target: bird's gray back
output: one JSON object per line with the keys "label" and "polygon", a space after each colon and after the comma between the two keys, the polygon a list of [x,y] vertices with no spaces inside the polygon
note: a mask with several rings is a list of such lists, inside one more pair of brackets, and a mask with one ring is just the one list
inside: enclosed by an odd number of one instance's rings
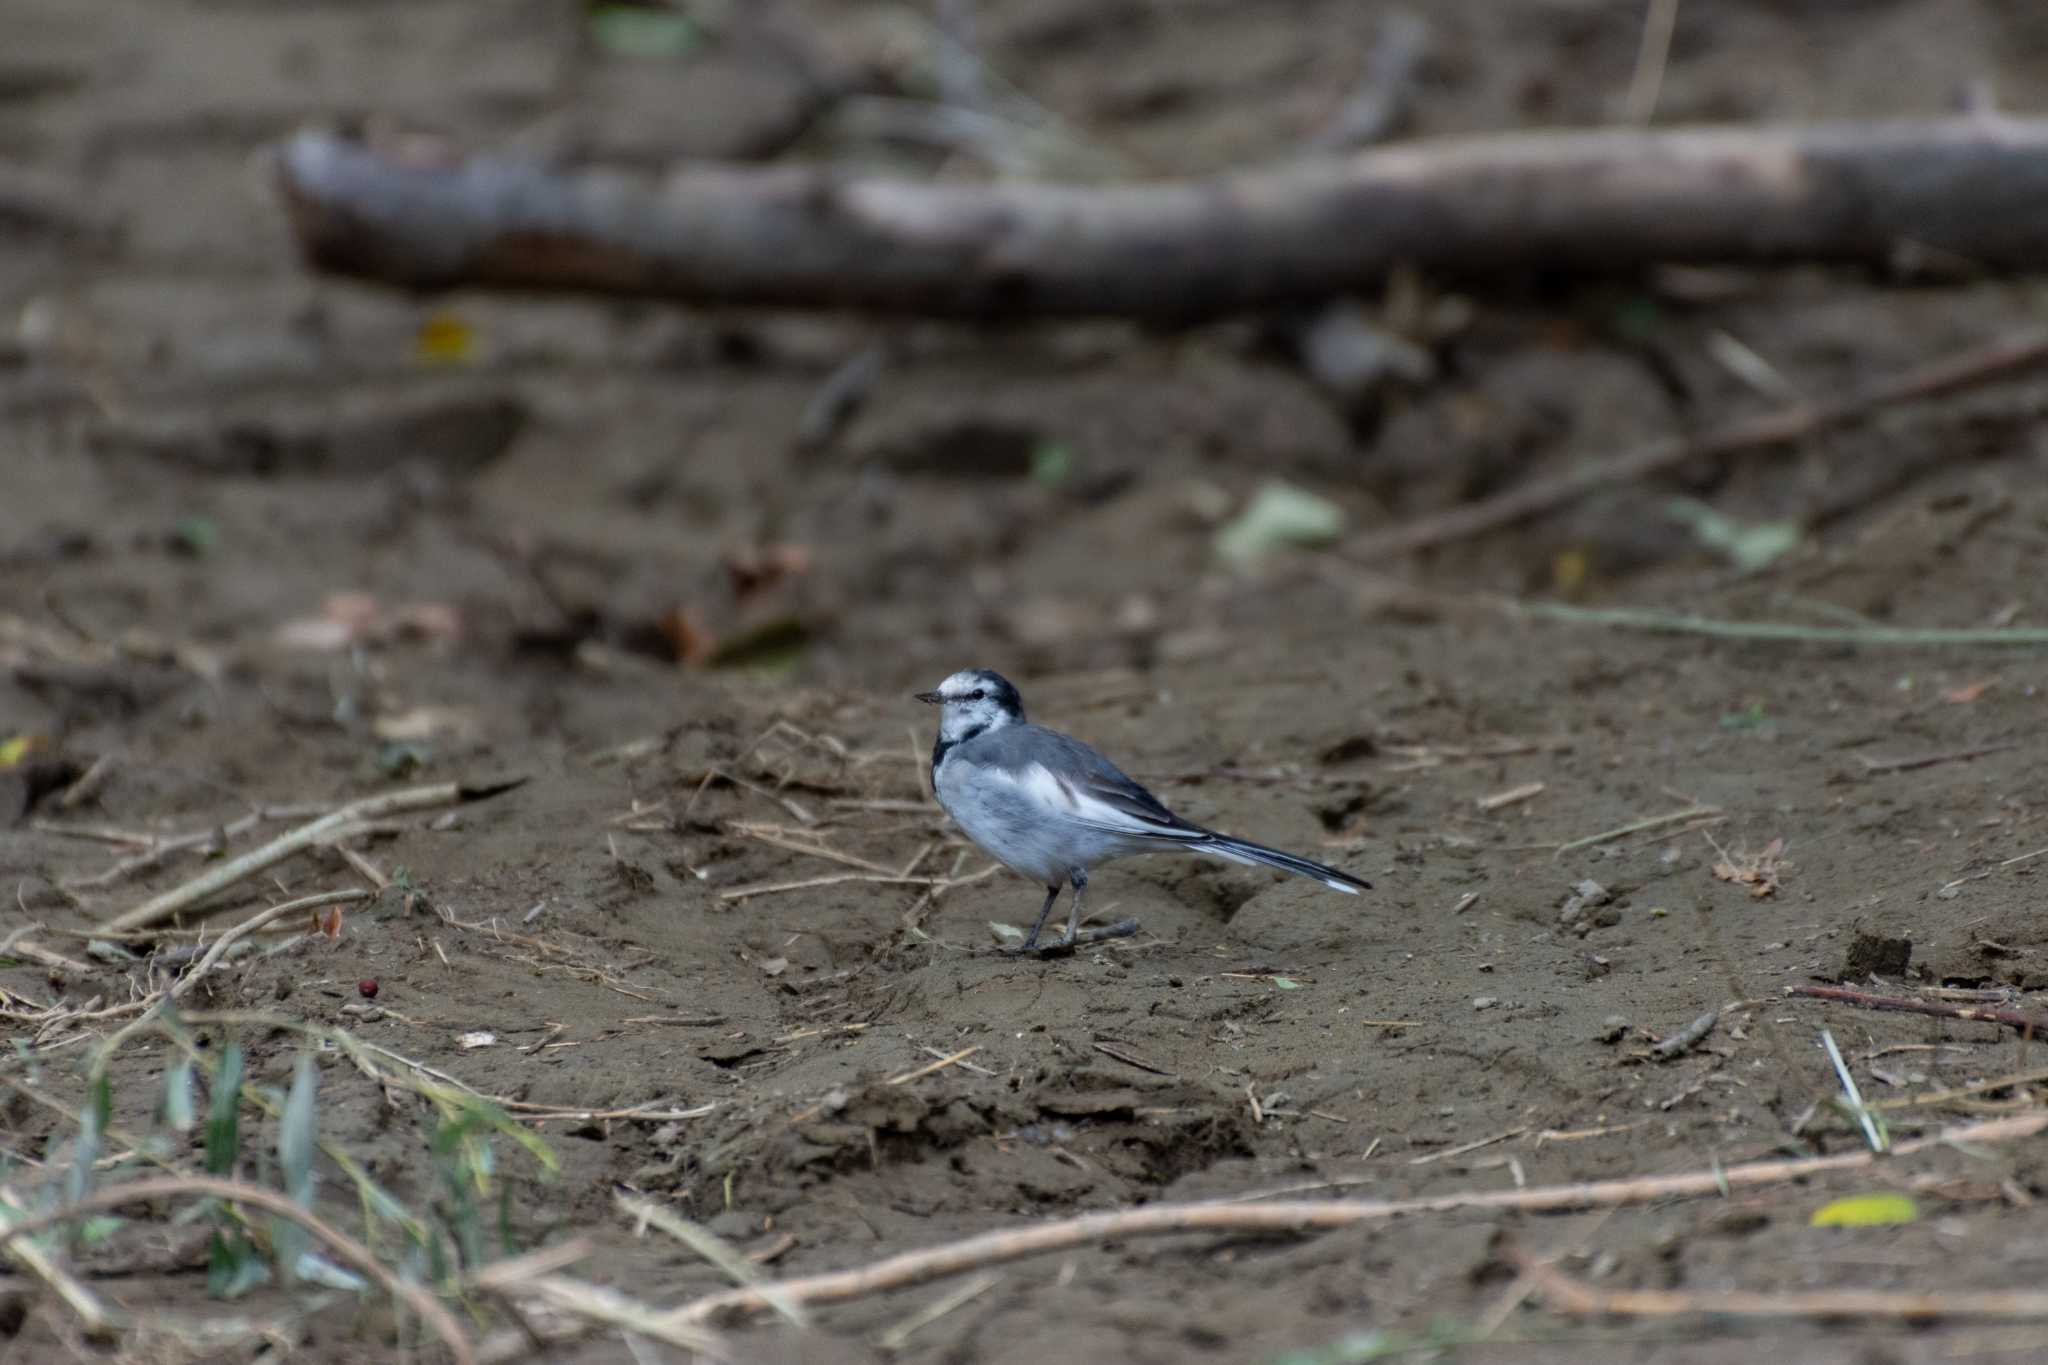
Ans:
{"label": "bird's gray back", "polygon": [[1033,724],[1016,724],[993,729],[959,746],[959,755],[976,764],[994,768],[1018,776],[1034,765],[1042,765],[1054,773],[1078,779],[1080,784],[1120,798],[1125,803],[1160,821],[1176,822],[1176,818],[1156,797],[1091,746],[1068,735]]}

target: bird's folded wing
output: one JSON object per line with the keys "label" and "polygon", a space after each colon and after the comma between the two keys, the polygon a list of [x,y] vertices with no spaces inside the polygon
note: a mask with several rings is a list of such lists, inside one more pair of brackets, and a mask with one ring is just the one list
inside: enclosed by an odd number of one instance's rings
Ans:
{"label": "bird's folded wing", "polygon": [[1195,840],[1209,837],[1210,832],[1176,817],[1144,788],[1118,774],[1092,773],[1083,778],[1062,778],[1041,766],[1031,775],[1040,789],[1056,793],[1054,801],[1068,817],[1091,829],[1107,833],[1176,840]]}

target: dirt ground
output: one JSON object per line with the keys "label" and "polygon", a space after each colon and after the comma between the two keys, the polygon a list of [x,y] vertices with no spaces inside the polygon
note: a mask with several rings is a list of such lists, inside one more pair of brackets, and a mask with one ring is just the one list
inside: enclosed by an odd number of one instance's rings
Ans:
{"label": "dirt ground", "polygon": [[[1607,497],[1472,545],[1366,570],[1335,548],[1232,571],[1211,550],[1215,524],[1274,476],[1332,499],[1356,533],[1769,403],[1727,339],[1812,396],[1976,343],[2039,314],[2031,285],[1782,272],[1436,293],[1435,379],[1334,401],[1257,320],[1162,336],[1112,324],[1000,330],[481,297],[412,300],[304,274],[253,154],[308,120],[389,118],[472,142],[589,159],[859,155],[818,132],[828,79],[914,89],[928,12],[881,4],[782,4],[760,32],[727,10],[680,59],[594,52],[566,4],[7,0],[0,19],[0,661],[0,734],[47,741],[0,780],[0,933],[38,922],[49,945],[205,868],[193,850],[77,891],[138,846],[78,837],[80,826],[164,835],[425,782],[525,779],[493,799],[388,820],[349,847],[401,884],[321,935],[219,967],[185,1003],[331,1023],[509,1101],[698,1116],[541,1121],[560,1172],[499,1147],[518,1246],[585,1231],[598,1248],[575,1272],[662,1306],[720,1287],[719,1271],[614,1209],[621,1190],[657,1197],[795,1277],[1054,1215],[1257,1193],[1391,1197],[1685,1171],[1862,1146],[1818,1037],[1829,1027],[1871,1100],[1926,1095],[2041,1065],[1997,1025],[1846,1010],[1779,995],[1815,979],[2020,1001],[2048,988],[2048,932],[2032,899],[2047,802],[2033,657],[1680,640],[1503,616],[1484,602],[1506,593],[1820,624],[2043,625],[2047,385],[2019,380]],[[1015,1263],[927,1325],[891,1336],[954,1282],[820,1310],[817,1329],[733,1328],[745,1360],[1364,1361],[1406,1344],[1472,1360],[1629,1362],[2022,1360],[2048,1351],[2041,1323],[1568,1319],[1515,1282],[1525,1253],[1607,1289],[2036,1289],[2048,1264],[2048,1152],[2038,1139],[1763,1190],[1565,1215],[1439,1213],[1308,1237],[1170,1237]],[[1377,4],[1016,0],[980,6],[976,40],[990,68],[1136,174],[1197,173],[1291,154],[1343,104],[1391,11]],[[934,718],[908,694],[970,664],[1017,680],[1036,718],[1096,742],[1188,818],[1342,865],[1376,884],[1362,900],[1242,866],[1152,857],[1096,874],[1093,910],[1140,919],[1141,935],[1046,963],[999,956],[991,923],[1029,921],[1039,894],[958,841],[921,786]],[[2048,13],[2024,2],[1684,5],[1657,111],[1660,122],[1938,113],[1982,87],[2017,109],[2048,89]],[[1638,6],[1461,0],[1426,7],[1430,40],[1406,133],[1611,121],[1637,60]],[[150,988],[145,961],[68,972],[8,958],[11,1073],[76,1108],[95,1022],[39,1034],[22,1019]],[[320,1130],[404,1198],[433,1199],[424,1104],[324,1064]],[[93,1282],[124,1306],[203,1308],[204,1245],[168,1236]],[[1683,493],[1742,523],[1797,521],[1799,545],[1763,571],[1735,572],[1666,513]],[[801,415],[836,369],[876,343],[890,355],[866,403],[829,442],[799,441]],[[240,885],[214,924],[362,875],[325,852]],[[385,1359],[378,1321],[336,1308],[306,1322],[294,1359]],[[2039,1102],[2025,1085],[1886,1112],[1898,1139]],[[1857,1230],[1808,1226],[1832,1197],[1898,1187],[1917,1195],[1918,1222]],[[166,1054],[142,1042],[114,1064],[116,1122],[150,1124]],[[77,1348],[53,1300],[0,1314],[9,1362]],[[69,1129],[10,1091],[6,1156],[27,1179]],[[286,1084],[299,1040],[243,1025],[253,1076]],[[1735,1001],[1702,1045],[1662,1061],[1650,1044]],[[616,1333],[554,1358],[635,1360]],[[97,791],[66,809],[60,788],[105,755]],[[1593,844],[1586,837],[1699,806],[1713,809]],[[1911,939],[1908,964],[1872,959],[1870,938]]]}

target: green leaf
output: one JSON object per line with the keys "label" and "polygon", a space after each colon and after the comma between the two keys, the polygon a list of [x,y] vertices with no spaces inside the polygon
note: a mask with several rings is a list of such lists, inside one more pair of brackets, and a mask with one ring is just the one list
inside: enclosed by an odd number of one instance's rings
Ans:
{"label": "green leaf", "polygon": [[[280,1118],[278,1141],[278,1154],[287,1194],[303,1208],[312,1209],[314,1194],[314,1159],[316,1144],[317,1067],[310,1053],[302,1053],[296,1063],[293,1081]],[[292,1265],[291,1260],[282,1260],[283,1265]]]}
{"label": "green leaf", "polygon": [[1828,1203],[1814,1212],[1809,1221],[1814,1227],[1856,1227],[1897,1225],[1917,1221],[1919,1213],[1916,1203],[1904,1194],[1886,1192],[1845,1197]]}
{"label": "green leaf", "polygon": [[1071,448],[1062,442],[1046,441],[1035,447],[1031,455],[1030,476],[1034,482],[1046,487],[1058,487],[1072,475],[1075,461]]}
{"label": "green leaf", "polygon": [[1270,978],[1273,984],[1281,990],[1296,990],[1302,988],[1302,983],[1287,977],[1275,975]]}
{"label": "green leaf", "polygon": [[216,1176],[226,1176],[232,1173],[239,1155],[239,1113],[243,1057],[238,1044],[229,1043],[223,1051],[215,1070],[205,1136],[207,1173]]}
{"label": "green leaf", "polygon": [[1343,535],[1347,520],[1344,510],[1332,501],[1284,482],[1268,480],[1239,515],[1217,531],[1213,546],[1220,557],[1241,567],[1253,564],[1274,550],[1287,546],[1314,546],[1330,543]]}
{"label": "green leaf", "polygon": [[811,641],[811,629],[797,617],[783,617],[761,623],[719,642],[706,661],[713,668],[747,668],[773,671],[787,669],[798,663]]}
{"label": "green leaf", "polygon": [[278,1267],[287,1283],[297,1283],[299,1267],[304,1258],[311,1254],[313,1242],[310,1232],[298,1223],[281,1217],[274,1217],[270,1220],[271,1234],[271,1249]]}
{"label": "green leaf", "polygon": [[189,1058],[181,1057],[166,1073],[163,1113],[166,1124],[180,1133],[188,1133],[197,1124],[194,1068]]}
{"label": "green leaf", "polygon": [[110,1093],[106,1074],[102,1072],[95,1077],[88,1096],[88,1104],[80,1116],[80,1129],[72,1149],[71,1162],[65,1177],[64,1190],[66,1203],[78,1203],[93,1190],[96,1174],[95,1167],[103,1146],[103,1138],[110,1110]]}
{"label": "green leaf", "polygon": [[1667,515],[1673,520],[1689,528],[1700,544],[1721,554],[1738,570],[1744,572],[1757,572],[1800,545],[1804,532],[1796,521],[1775,521],[1747,524],[1736,522],[1705,503],[1690,499],[1677,499],[1667,504]]}
{"label": "green leaf", "polygon": [[90,1107],[89,1111],[96,1132],[103,1135],[111,1120],[111,1096],[110,1081],[103,1069],[92,1078],[89,1095]]}
{"label": "green leaf", "polygon": [[218,546],[220,538],[219,526],[212,518],[202,515],[194,515],[183,518],[175,524],[171,537],[173,547],[186,554],[197,556],[209,553]]}
{"label": "green leaf", "polygon": [[1760,728],[1768,722],[1768,715],[1764,704],[1759,701],[1752,701],[1740,711],[1728,712],[1722,715],[1719,722],[1722,729],[1742,731]]}
{"label": "green leaf", "polygon": [[689,55],[699,44],[700,34],[697,24],[690,16],[673,10],[626,4],[601,4],[592,8],[588,17],[588,30],[593,41],[601,50],[617,55],[644,58],[677,58]]}
{"label": "green leaf", "polygon": [[78,1243],[83,1249],[95,1247],[107,1241],[129,1220],[118,1216],[101,1214],[88,1217],[81,1222],[77,1235]]}
{"label": "green leaf", "polygon": [[355,1273],[337,1265],[315,1252],[307,1251],[300,1255],[294,1265],[295,1278],[304,1283],[351,1292],[362,1292],[368,1288],[367,1280]]}
{"label": "green leaf", "polygon": [[207,1286],[209,1294],[217,1298],[231,1300],[268,1281],[271,1273],[254,1246],[239,1230],[217,1229],[210,1245]]}

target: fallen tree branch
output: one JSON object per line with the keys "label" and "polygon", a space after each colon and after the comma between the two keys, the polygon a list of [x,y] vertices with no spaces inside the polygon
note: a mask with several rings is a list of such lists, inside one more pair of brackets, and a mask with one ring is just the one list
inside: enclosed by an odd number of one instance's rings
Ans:
{"label": "fallen tree branch", "polygon": [[1397,263],[1458,274],[1520,274],[1532,269],[1616,272],[1664,262],[1850,262],[1883,266],[1913,248],[1990,269],[2039,270],[2048,246],[2048,121],[1975,116],[1934,121],[1645,130],[1546,131],[1425,141],[1207,180],[1104,186],[924,183],[856,178],[828,167],[689,167],[658,180],[606,171],[560,172],[509,157],[390,153],[322,131],[302,132],[281,147],[275,173],[303,254],[316,268],[413,288],[484,286],[664,297],[700,303],[840,308],[969,317],[1124,316],[1176,322],[1320,299],[1374,285]]}
{"label": "fallen tree branch", "polygon": [[2036,1037],[2048,1038],[2048,1017],[2023,1011],[1921,1000],[1912,997],[1886,996],[1851,988],[1799,985],[1786,988],[1786,993],[1791,996],[1848,1004],[1873,1010],[1910,1013],[1968,1021],[2000,1024]]}
{"label": "fallen tree branch", "polygon": [[2048,1113],[2036,1113],[1953,1128],[1897,1146],[1883,1157],[1864,1150],[1826,1157],[1763,1161],[1686,1174],[1632,1178],[1525,1189],[1459,1193],[1402,1200],[1357,1200],[1168,1204],[1082,1216],[980,1235],[937,1247],[895,1255],[858,1268],[715,1292],[661,1315],[663,1324],[697,1325],[723,1313],[767,1308],[771,1300],[799,1305],[848,1300],[899,1289],[1009,1261],[1113,1240],[1188,1233],[1309,1232],[1417,1214],[1473,1209],[1549,1212],[1625,1205],[1681,1196],[1725,1195],[1728,1190],[1783,1183],[1821,1173],[1855,1169],[1955,1143],[1985,1144],[2026,1138],[2048,1130]]}
{"label": "fallen tree branch", "polygon": [[1591,493],[1628,484],[1700,457],[1720,458],[1801,440],[1902,403],[1944,395],[2011,376],[2048,361],[2048,329],[2024,328],[1976,348],[1927,363],[1825,402],[1802,402],[1777,411],[1741,418],[1711,432],[1662,438],[1617,456],[1582,463],[1553,477],[1534,480],[1489,497],[1404,522],[1399,528],[1349,544],[1342,553],[1353,562],[1370,562],[1466,539],[1552,511]]}
{"label": "fallen tree branch", "polygon": [[109,921],[103,928],[112,932],[152,927],[202,903],[236,883],[324,841],[352,824],[403,812],[454,803],[481,800],[519,786],[523,778],[484,784],[445,783],[386,793],[354,801],[150,899]]}

